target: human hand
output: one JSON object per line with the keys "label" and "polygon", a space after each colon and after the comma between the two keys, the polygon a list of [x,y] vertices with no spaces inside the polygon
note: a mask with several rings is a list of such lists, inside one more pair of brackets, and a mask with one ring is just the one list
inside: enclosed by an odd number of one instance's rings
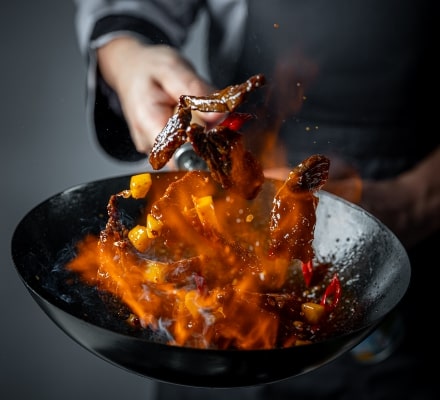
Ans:
{"label": "human hand", "polygon": [[[197,75],[193,67],[174,49],[168,46],[144,44],[132,37],[127,36],[115,39],[97,50],[97,56],[99,69],[105,81],[115,91],[119,98],[123,113],[129,127],[131,136],[137,150],[142,153],[146,153],[150,151],[156,137],[161,131],[170,117],[174,112],[180,96],[184,94],[198,96],[206,95],[212,93],[215,89]],[[198,123],[205,123],[208,127],[219,120],[219,114],[213,113],[194,113]]]}

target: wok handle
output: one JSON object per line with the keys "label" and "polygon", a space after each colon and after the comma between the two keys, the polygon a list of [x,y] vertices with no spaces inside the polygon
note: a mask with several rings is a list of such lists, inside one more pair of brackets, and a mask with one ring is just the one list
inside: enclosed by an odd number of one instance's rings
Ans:
{"label": "wok handle", "polygon": [[174,154],[174,161],[176,166],[178,170],[188,171],[197,170],[207,170],[208,168],[206,162],[196,154],[190,142],[187,142],[176,150]]}
{"label": "wok handle", "polygon": [[[175,151],[173,158],[174,164],[178,170],[184,171],[201,170],[208,170],[208,167],[205,161],[196,154],[190,142],[186,142]],[[196,113],[192,113],[191,123],[196,123],[200,125],[204,126],[205,124],[201,118]],[[176,106],[174,112],[175,114],[178,110],[178,106]]]}

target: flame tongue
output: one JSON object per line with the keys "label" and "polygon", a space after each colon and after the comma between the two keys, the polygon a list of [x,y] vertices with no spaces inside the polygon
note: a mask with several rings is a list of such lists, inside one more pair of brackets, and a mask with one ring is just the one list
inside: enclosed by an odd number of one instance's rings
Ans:
{"label": "flame tongue", "polygon": [[[338,322],[340,284],[327,264],[314,264],[313,240],[318,200],[316,193],[328,179],[329,159],[320,155],[311,156],[292,170],[285,182],[265,181],[262,167],[256,158],[245,148],[242,134],[238,130],[251,116],[235,112],[252,92],[265,84],[265,77],[259,73],[240,85],[233,85],[204,97],[181,96],[177,109],[155,141],[149,159],[152,169],[161,169],[180,146],[189,141],[197,155],[206,162],[210,172],[191,171],[185,174],[177,173],[174,182],[162,177],[171,175],[157,174],[154,181],[147,173],[131,177],[130,188],[110,197],[107,209],[109,218],[99,237],[88,236],[78,246],[78,254],[67,267],[79,273],[86,282],[114,295],[130,308],[132,314],[127,321],[135,328],[150,328],[166,337],[169,344],[202,348],[231,349],[267,349],[311,343],[330,334]],[[145,200],[140,218],[132,228],[124,225],[118,203],[129,197]],[[222,123],[209,130],[191,121],[194,111],[228,113]]]}
{"label": "flame tongue", "polygon": [[[307,263],[313,257],[312,244],[317,198],[314,193],[324,182],[329,161],[320,156],[313,156],[293,171],[286,182],[267,181],[262,195],[250,201],[233,192],[222,190],[207,172],[193,171],[181,175],[170,183],[160,183],[159,174],[146,198],[144,218],[154,220],[162,228],[148,239],[146,249],[138,252],[129,238],[129,229],[122,222],[117,204],[130,195],[130,190],[125,190],[111,197],[108,204],[109,221],[99,237],[88,237],[78,245],[78,255],[67,267],[79,272],[87,283],[96,285],[101,289],[112,293],[130,308],[134,316],[129,322],[137,321],[143,327],[149,327],[164,334],[171,344],[204,348],[224,348],[253,349],[281,347],[309,343],[326,322],[320,325],[306,321],[301,306],[308,301],[307,315],[319,307],[325,279],[330,280],[330,275],[321,272],[321,281],[315,286],[310,286],[311,270],[306,283],[301,270],[302,264],[298,258]],[[299,184],[293,185],[294,179],[304,185],[304,179],[314,182],[298,189]]]}

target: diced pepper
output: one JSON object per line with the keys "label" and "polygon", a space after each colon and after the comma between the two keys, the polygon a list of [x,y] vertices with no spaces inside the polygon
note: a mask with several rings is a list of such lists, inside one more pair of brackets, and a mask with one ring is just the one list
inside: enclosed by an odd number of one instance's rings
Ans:
{"label": "diced pepper", "polygon": [[160,263],[150,262],[144,274],[144,279],[152,283],[163,283],[164,279],[164,270],[165,272],[164,266]]}
{"label": "diced pepper", "polygon": [[155,238],[159,236],[163,227],[163,222],[160,220],[156,219],[153,215],[149,214],[148,213],[146,220],[147,236],[151,239]]}
{"label": "diced pepper", "polygon": [[302,265],[302,271],[304,280],[307,287],[310,285],[313,273],[313,265],[312,260],[307,261],[309,262],[303,262]]}
{"label": "diced pepper", "polygon": [[150,173],[143,173],[141,174],[133,175],[130,180],[130,189],[132,197],[136,199],[143,198],[145,197],[151,187],[152,181]]}
{"label": "diced pepper", "polygon": [[321,305],[325,306],[327,311],[332,311],[337,305],[340,299],[341,295],[341,286],[337,274],[335,274],[327,287],[323,296],[320,303]]}
{"label": "diced pepper", "polygon": [[255,117],[251,114],[247,113],[231,112],[219,125],[224,126],[232,130],[237,131],[241,128],[241,127],[246,121],[251,119]]}
{"label": "diced pepper", "polygon": [[317,324],[325,313],[325,309],[324,305],[319,304],[311,302],[306,302],[301,305],[301,307],[305,317],[309,323],[313,324]]}
{"label": "diced pepper", "polygon": [[128,237],[130,241],[133,245],[138,251],[143,252],[147,249],[151,242],[151,240],[148,236],[147,231],[147,227],[141,225],[137,225],[131,229],[128,234]]}
{"label": "diced pepper", "polygon": [[215,211],[214,204],[212,196],[208,196],[198,197],[192,197],[198,217],[204,227],[212,228],[213,229],[218,230],[218,223]]}

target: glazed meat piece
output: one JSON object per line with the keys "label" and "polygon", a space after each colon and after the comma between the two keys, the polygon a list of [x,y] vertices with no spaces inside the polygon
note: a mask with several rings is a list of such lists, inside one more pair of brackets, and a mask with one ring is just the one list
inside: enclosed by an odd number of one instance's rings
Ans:
{"label": "glazed meat piece", "polygon": [[[197,96],[182,95],[179,100],[179,105],[176,112],[168,121],[166,125],[156,138],[149,159],[151,166],[156,170],[163,168],[173,155],[175,151],[189,139],[195,151],[206,163],[214,179],[225,188],[232,188],[246,199],[250,199],[256,196],[264,180],[262,168],[257,160],[244,147],[241,135],[238,131],[244,121],[249,119],[249,115],[234,113],[235,109],[246,100],[247,96],[254,90],[265,84],[265,77],[261,73],[251,77],[243,83],[229,86],[208,96]],[[223,123],[207,132],[203,126],[196,124],[191,124],[191,111],[230,113]]]}
{"label": "glazed meat piece", "polygon": [[244,148],[243,142],[241,134],[224,126],[219,126],[209,131],[205,132],[197,124],[192,124],[188,132],[188,137],[197,155],[204,159],[209,169],[214,180],[220,183],[224,189],[230,189],[245,199],[252,199],[256,197],[264,181],[264,174],[258,162],[249,151]]}
{"label": "glazed meat piece", "polygon": [[180,96],[180,103],[182,107],[189,107],[190,109],[205,112],[233,112],[239,105],[243,103],[251,92],[265,84],[265,78],[263,74],[258,74],[251,77],[243,83],[229,86],[221,90],[215,92],[208,96],[202,96],[198,97],[194,96],[184,95]]}
{"label": "glazed meat piece", "polygon": [[330,163],[329,159],[322,155],[312,155],[293,169],[284,183],[278,191],[274,198],[270,218],[270,244],[269,255],[290,259],[298,259],[305,263],[311,260],[314,256],[312,245],[316,220],[315,212],[318,202],[317,192],[327,182]]}
{"label": "glazed meat piece", "polygon": [[156,139],[149,157],[150,165],[156,170],[163,168],[168,161],[169,161],[176,150],[187,141],[186,130],[190,124],[191,120],[191,112],[189,108],[178,107],[176,112],[168,121],[163,129],[156,138]]}

